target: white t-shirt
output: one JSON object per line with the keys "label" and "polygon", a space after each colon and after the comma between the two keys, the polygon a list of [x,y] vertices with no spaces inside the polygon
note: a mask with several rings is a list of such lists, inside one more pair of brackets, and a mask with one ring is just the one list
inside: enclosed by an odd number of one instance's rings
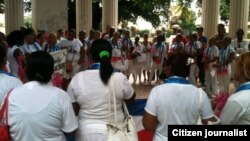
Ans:
{"label": "white t-shirt", "polygon": [[205,92],[203,90],[203,99],[202,106],[200,109],[200,102],[199,89],[192,85],[173,83],[163,84],[153,88],[149,96],[145,109],[146,112],[154,116],[157,116],[158,124],[155,132],[154,141],[161,141],[162,137],[167,138],[168,134],[168,125],[172,124],[181,125],[187,125],[196,124],[200,115],[202,119],[206,119],[210,118],[214,116],[214,114],[211,107],[210,102]]}
{"label": "white t-shirt", "polygon": [[8,52],[7,57],[11,71],[14,76],[19,77],[18,72],[19,71],[18,67],[18,63],[15,57],[14,58],[14,53],[18,48],[19,50],[19,47],[15,45],[15,46],[12,47],[8,49]]}
{"label": "white t-shirt", "polygon": [[47,84],[41,84],[35,81],[24,84],[24,85],[13,90],[9,98],[9,118],[10,134],[13,141],[37,141],[41,140],[46,141],[67,141],[63,132],[69,133],[75,130],[78,126],[76,118],[68,94],[62,90]]}
{"label": "white t-shirt", "polygon": [[24,44],[21,48],[21,49],[23,52],[24,53],[29,53],[29,54],[37,51],[42,50],[42,49],[38,43],[34,42],[33,44],[29,44],[25,43]]}
{"label": "white t-shirt", "polygon": [[61,40],[58,45],[61,48],[65,48],[65,46],[68,50],[67,59],[67,61],[72,61],[73,70],[72,70],[71,74],[65,73],[64,76],[66,78],[72,78],[75,74],[79,72],[80,68],[80,65],[79,67],[78,62],[80,58],[80,51],[82,46],[83,48],[83,46],[82,42],[78,39],[75,39],[71,41],[66,39],[65,40]]}
{"label": "white t-shirt", "polygon": [[201,49],[202,45],[200,41],[196,41],[192,44],[189,42],[186,44],[184,48],[187,53],[192,55],[192,54],[197,52],[197,51]]}
{"label": "white t-shirt", "polygon": [[[205,52],[206,54],[206,58],[210,60],[216,57],[219,57],[219,50],[217,46],[213,45],[214,46],[209,46],[208,49],[207,47]],[[217,62],[215,61],[210,63],[209,64],[208,68],[210,69],[214,68],[211,66]]]}
{"label": "white t-shirt", "polygon": [[[68,92],[71,98],[72,103],[76,102],[80,105],[80,110],[78,116],[80,125],[93,124],[105,124],[109,123],[109,91],[108,86],[104,85],[99,75],[99,70],[86,70],[75,75],[70,83],[68,88]],[[121,73],[114,73],[113,76],[116,82],[116,86],[115,87],[116,91],[117,115],[117,123],[124,123],[124,114],[122,108],[122,101],[125,99],[129,99],[133,96],[134,91],[129,82],[126,76]],[[111,121],[115,121],[114,120],[112,115]],[[81,131],[82,126],[79,126]],[[111,115],[113,113],[113,109],[112,111]]]}
{"label": "white t-shirt", "polygon": [[0,108],[1,106],[3,101],[8,92],[12,89],[22,85],[22,82],[18,79],[12,76],[6,75],[8,74],[0,73]]}
{"label": "white t-shirt", "polygon": [[144,51],[143,45],[142,47],[141,43],[138,43],[138,45],[134,44],[135,50],[134,48],[134,52],[138,52],[140,55],[136,57],[136,61],[139,63],[144,62],[146,62],[146,54],[142,51]]}
{"label": "white t-shirt", "polygon": [[118,39],[117,44],[112,43],[112,40],[110,40],[110,42],[112,46],[113,50],[112,48],[112,57],[121,57],[122,56],[121,52],[122,44]]}
{"label": "white t-shirt", "polygon": [[[230,96],[220,116],[221,124],[240,124],[249,125],[250,123],[250,102],[249,104],[250,98],[250,90],[242,90]],[[248,84],[249,86],[250,82],[246,82],[248,83],[244,83],[243,85]]]}
{"label": "white t-shirt", "polygon": [[244,40],[239,43],[238,42],[238,41],[239,40],[235,39],[231,42],[233,43],[231,43],[237,54],[239,54],[239,55],[244,53],[249,52],[249,51],[248,47],[249,43],[248,41]]}

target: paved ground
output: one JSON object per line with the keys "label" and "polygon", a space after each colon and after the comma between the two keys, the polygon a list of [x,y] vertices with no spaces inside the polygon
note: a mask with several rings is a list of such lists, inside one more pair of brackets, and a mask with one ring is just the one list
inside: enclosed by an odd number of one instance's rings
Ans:
{"label": "paved ground", "polygon": [[[135,90],[136,94],[136,99],[143,99],[148,97],[150,92],[152,88],[156,86],[157,85],[151,85],[139,84],[138,82],[135,84],[131,83],[133,82],[133,79],[129,78],[131,79],[129,80]],[[234,84],[232,83],[231,82],[230,87],[229,93],[232,94],[235,90]]]}

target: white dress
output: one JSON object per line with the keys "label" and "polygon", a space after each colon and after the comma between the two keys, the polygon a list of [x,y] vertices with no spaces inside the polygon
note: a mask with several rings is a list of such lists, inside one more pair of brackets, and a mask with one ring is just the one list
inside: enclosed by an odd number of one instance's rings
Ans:
{"label": "white dress", "polygon": [[[209,95],[211,94],[213,95],[218,93],[217,90],[217,79],[216,68],[213,67],[213,64],[216,64],[216,61],[209,63],[205,68],[205,79],[206,87],[206,91]],[[207,59],[211,60],[212,59],[216,57],[219,57],[219,50],[217,46],[211,46],[206,49],[206,55]]]}
{"label": "white dress", "polygon": [[[102,141],[107,140],[107,126],[105,125],[109,123],[109,91],[107,86],[103,84],[100,78],[99,74],[99,70],[86,70],[75,75],[70,83],[67,91],[71,98],[72,103],[76,102],[79,104],[80,108],[78,116],[79,123],[79,127],[77,133],[77,141]],[[122,101],[125,99],[129,99],[133,96],[134,91],[127,79],[128,78],[121,73],[114,73],[113,76],[116,82],[115,91],[116,89],[117,115],[117,123],[124,123],[124,114],[122,108]],[[111,117],[111,121],[115,121],[113,117]],[[113,115],[113,111],[111,111],[111,115]]]}
{"label": "white dress", "polygon": [[68,50],[67,59],[67,61],[72,61],[72,63],[73,69],[71,73],[67,73],[66,70],[63,75],[65,79],[66,78],[69,79],[73,77],[74,75],[80,71],[80,67],[81,67],[78,63],[78,62],[80,58],[80,52],[81,48],[83,45],[80,40],[76,39],[75,39],[71,41],[69,40],[61,40],[58,45],[61,48],[65,48],[65,46]]}
{"label": "white dress", "polygon": [[[190,42],[186,44],[184,48],[186,52],[187,53],[193,56],[194,53],[198,53],[196,52],[201,49],[201,42],[199,41],[194,42],[192,45]],[[198,77],[199,71],[199,69],[197,65],[196,58],[194,58],[195,62],[192,64],[191,64],[190,68],[190,72],[189,79],[192,83],[192,84],[196,85],[196,77]]]}
{"label": "white dress", "polygon": [[134,45],[135,47],[134,53],[135,52],[136,52],[140,54],[141,55],[137,56],[135,62],[136,74],[139,75],[141,74],[143,67],[146,61],[146,55],[143,51],[143,47],[139,42],[138,45]]}
{"label": "white dress", "polygon": [[152,58],[151,51],[150,53],[151,47],[149,43],[147,44],[149,45],[146,45],[142,44],[143,52],[145,55],[145,61],[143,65],[143,69],[147,71],[150,71],[151,70],[152,62]]}
{"label": "white dress", "polygon": [[115,69],[119,71],[123,72],[127,71],[128,67],[128,61],[123,58],[122,56],[121,47],[122,49],[122,44],[118,39],[117,44],[112,43],[112,38],[110,42],[111,44],[113,49],[112,50],[112,65],[114,68]]}
{"label": "white dress", "polygon": [[[222,66],[219,68],[217,68],[218,85],[220,90],[220,92],[229,92],[229,88],[231,75],[232,74],[231,69],[231,63],[226,66]],[[234,49],[233,49],[231,44],[229,45],[228,45],[226,49],[222,48],[221,50],[220,48],[219,59],[219,63],[223,64],[230,56],[234,51],[235,53]]]}

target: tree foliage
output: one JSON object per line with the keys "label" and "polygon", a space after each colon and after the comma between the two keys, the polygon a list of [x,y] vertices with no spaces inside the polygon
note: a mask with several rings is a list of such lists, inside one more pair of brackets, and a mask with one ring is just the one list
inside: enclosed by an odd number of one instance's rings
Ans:
{"label": "tree foliage", "polygon": [[148,1],[142,0],[119,0],[119,6],[118,10],[119,14],[118,18],[119,22],[125,22],[129,21],[136,22],[136,21],[138,17],[139,16],[143,18],[147,21],[151,22],[154,27],[156,27],[161,23],[159,15],[166,19],[169,19],[169,9],[171,0],[152,0]]}
{"label": "tree foliage", "polygon": [[[24,11],[26,12],[30,12],[31,10],[31,2],[29,1],[24,1],[23,5],[24,3]],[[0,0],[0,13],[4,13],[4,0]]]}
{"label": "tree foliage", "polygon": [[178,17],[172,18],[174,19],[170,21],[170,23],[171,25],[176,24],[180,25],[183,29],[187,31],[191,31],[195,30],[196,26],[195,25],[196,16],[194,11],[192,11],[191,6],[191,2],[192,4],[193,0],[176,0],[177,8],[177,12],[181,12],[180,16]]}

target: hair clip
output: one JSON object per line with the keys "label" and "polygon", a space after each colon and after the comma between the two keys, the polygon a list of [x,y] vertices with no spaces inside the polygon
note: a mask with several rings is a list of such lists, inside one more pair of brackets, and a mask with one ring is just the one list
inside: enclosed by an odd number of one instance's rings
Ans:
{"label": "hair clip", "polygon": [[188,56],[187,63],[186,65],[188,65],[186,66],[190,65],[194,63],[194,59],[189,57]]}

